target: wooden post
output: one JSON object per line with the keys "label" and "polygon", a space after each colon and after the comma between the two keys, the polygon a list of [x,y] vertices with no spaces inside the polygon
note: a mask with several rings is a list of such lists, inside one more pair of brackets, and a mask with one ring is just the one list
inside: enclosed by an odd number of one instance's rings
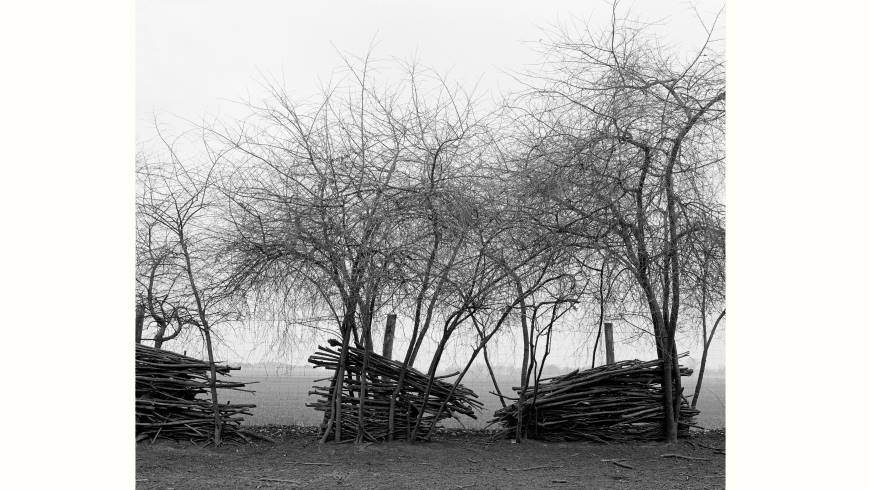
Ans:
{"label": "wooden post", "polygon": [[137,345],[142,343],[143,328],[144,324],[145,304],[137,302],[136,306],[135,319],[135,339]]}
{"label": "wooden post", "polygon": [[396,314],[388,314],[387,319],[386,327],[384,335],[383,356],[388,359],[392,359],[392,352],[394,339],[394,335],[396,319]]}
{"label": "wooden post", "polygon": [[612,331],[613,324],[607,321],[604,325],[605,340],[606,354],[606,364],[610,365],[614,363],[615,361],[613,342],[613,329]]}

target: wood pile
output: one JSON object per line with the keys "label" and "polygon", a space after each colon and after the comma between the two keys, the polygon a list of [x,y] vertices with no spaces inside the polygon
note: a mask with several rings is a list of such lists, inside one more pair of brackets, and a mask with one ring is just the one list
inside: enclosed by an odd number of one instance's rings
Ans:
{"label": "wood pile", "polygon": [[[523,424],[526,437],[550,441],[590,440],[599,442],[622,441],[652,441],[664,439],[664,409],[662,401],[662,369],[658,360],[645,362],[630,360],[541,380],[537,388],[531,386],[526,390],[523,408]],[[514,437],[517,423],[518,401],[495,412],[490,424],[500,423],[503,428],[495,437]],[[680,437],[686,436],[698,411],[690,407],[685,398],[682,398],[678,431]],[[690,376],[693,370],[680,366],[681,376]],[[519,395],[520,387],[513,390]]]}
{"label": "wood pile", "polygon": [[[346,359],[344,379],[341,394],[341,424],[342,440],[384,441],[388,439],[390,403],[396,389],[402,369],[402,363],[370,352],[365,376],[366,384],[366,394],[363,405],[363,431],[360,427],[359,414],[361,383],[365,350],[349,346]],[[393,439],[410,439],[419,414],[424,411],[415,439],[422,440],[434,431],[439,421],[461,414],[476,419],[475,410],[480,410],[483,406],[473,391],[459,384],[454,391],[452,383],[443,380],[459,373],[432,378],[409,366],[405,372],[405,377],[395,402],[393,433]],[[341,347],[338,341],[332,339],[328,342],[333,348],[318,346],[318,350],[308,360],[316,367],[321,367],[333,372],[331,376],[316,381],[331,381],[329,386],[314,386],[308,395],[314,395],[319,399],[306,405],[324,413],[324,421],[328,420],[332,412],[332,386],[341,356]]]}
{"label": "wood pile", "polygon": [[[164,438],[178,440],[207,441],[213,438],[215,422],[213,405],[210,396],[211,376],[208,362],[168,351],[136,344],[136,402],[135,411],[137,440]],[[222,424],[222,439],[227,440],[248,440],[238,429],[245,415],[251,415],[248,409],[255,408],[253,404],[232,404],[218,404]],[[219,379],[215,382],[217,388],[244,391],[245,383],[227,381]],[[230,371],[241,368],[220,364],[215,366],[218,374],[228,376]]]}

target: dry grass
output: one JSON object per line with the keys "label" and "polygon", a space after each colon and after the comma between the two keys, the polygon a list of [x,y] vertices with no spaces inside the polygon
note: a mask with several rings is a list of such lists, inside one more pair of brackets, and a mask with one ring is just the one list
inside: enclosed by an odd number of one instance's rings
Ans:
{"label": "dry grass", "polygon": [[[403,441],[390,444],[318,444],[316,434],[297,434],[277,439],[276,443],[226,444],[219,448],[161,441],[155,444],[141,443],[137,446],[136,470],[137,488],[147,489],[288,488],[416,489],[420,488],[452,490],[459,488],[488,489],[527,488],[598,489],[706,489],[723,488],[725,483],[725,432],[707,432],[674,444],[598,444],[586,442],[550,443],[535,441],[513,444],[507,440],[492,441],[484,434],[466,434],[445,434],[426,444],[410,444]],[[678,454],[684,457],[661,457],[666,454]]]}

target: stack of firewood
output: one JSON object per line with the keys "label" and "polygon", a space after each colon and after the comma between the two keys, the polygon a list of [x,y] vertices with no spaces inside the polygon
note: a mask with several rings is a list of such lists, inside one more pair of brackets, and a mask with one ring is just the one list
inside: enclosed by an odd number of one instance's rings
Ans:
{"label": "stack of firewood", "polygon": [[[660,440],[664,438],[664,408],[661,384],[662,372],[660,361],[644,361],[630,360],[541,380],[537,387],[531,386],[525,390],[522,417],[524,437],[553,441],[589,440],[601,442],[615,441]],[[490,424],[499,423],[503,428],[497,435],[512,438],[517,430],[518,401],[495,412]],[[700,412],[692,407],[682,398],[678,428],[678,436],[685,436],[694,424],[693,418]],[[691,369],[680,366],[680,376],[691,376]],[[521,389],[514,387],[519,396]]]}
{"label": "stack of firewood", "polygon": [[[340,420],[332,422],[341,424],[342,440],[384,441],[388,439],[389,433],[390,406],[402,371],[402,363],[370,352],[366,363],[364,349],[348,347],[345,365],[345,375],[341,385]],[[460,414],[475,418],[475,410],[480,410],[483,406],[473,391],[463,386],[443,381],[459,373],[432,378],[410,367],[405,370],[402,386],[395,399],[393,413],[393,439],[400,439],[425,439],[434,431],[439,421]],[[322,367],[335,373],[338,369],[341,356],[340,342],[330,339],[331,348],[322,346],[308,360],[316,367]],[[335,374],[317,381],[331,381],[329,386],[315,386],[308,394],[317,396],[317,401],[306,405],[325,413],[324,421],[331,417],[334,410],[332,399]],[[362,421],[359,412],[362,378],[366,383]],[[367,367],[363,374],[364,363]]]}
{"label": "stack of firewood", "polygon": [[[211,376],[210,363],[172,352],[136,344],[136,402],[135,411],[137,440],[164,438],[178,440],[206,441],[213,438],[215,423],[214,408],[210,396]],[[255,408],[253,404],[226,404],[218,404],[223,439],[247,439],[238,429],[245,415],[251,415],[248,409]],[[245,383],[233,382],[217,379],[216,388],[223,390],[229,389],[244,391]],[[216,366],[216,372],[225,376],[239,368],[221,364]]]}

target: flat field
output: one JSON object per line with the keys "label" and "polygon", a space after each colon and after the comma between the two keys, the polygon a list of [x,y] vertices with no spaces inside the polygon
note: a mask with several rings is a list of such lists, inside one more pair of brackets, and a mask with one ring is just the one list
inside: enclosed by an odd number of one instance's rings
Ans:
{"label": "flat field", "polygon": [[[316,380],[325,376],[324,371],[306,370],[292,374],[279,374],[269,373],[263,370],[243,370],[232,375],[232,379],[256,383],[249,387],[257,392],[253,394],[237,392],[224,393],[222,401],[229,400],[235,403],[255,403],[258,407],[252,410],[253,416],[247,418],[246,425],[318,425],[321,421],[322,413],[305,406],[307,402],[313,401],[313,397],[309,397],[308,392]],[[704,380],[697,408],[702,412],[695,420],[700,427],[707,429],[725,428],[725,378],[707,374]],[[444,427],[479,429],[483,428],[491,418],[494,411],[501,407],[498,397],[490,393],[493,389],[491,379],[485,376],[465,377],[462,384],[474,390],[484,404],[484,408],[476,420],[461,415],[459,421],[452,419],[443,422]],[[517,383],[516,378],[499,379],[499,385],[503,393]],[[684,377],[685,394],[693,393],[696,377]]]}

